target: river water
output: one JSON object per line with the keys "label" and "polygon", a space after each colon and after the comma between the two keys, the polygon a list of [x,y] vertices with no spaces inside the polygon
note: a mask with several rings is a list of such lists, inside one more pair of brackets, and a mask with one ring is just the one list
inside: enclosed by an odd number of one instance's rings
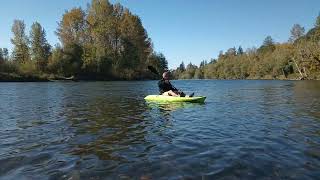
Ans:
{"label": "river water", "polygon": [[81,82],[20,83],[0,83],[0,179],[261,179],[319,179],[320,175],[320,81],[305,81],[211,80],[186,80],[184,81],[172,81],[175,86],[190,93],[207,96],[205,104],[192,104],[188,103],[168,104],[148,103],[143,100],[144,96],[157,93],[157,81]]}

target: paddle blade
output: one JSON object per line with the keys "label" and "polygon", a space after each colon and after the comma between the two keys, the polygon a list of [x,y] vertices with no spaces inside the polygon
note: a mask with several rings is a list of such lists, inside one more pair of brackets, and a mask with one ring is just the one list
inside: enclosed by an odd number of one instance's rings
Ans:
{"label": "paddle blade", "polygon": [[157,75],[159,75],[159,72],[152,66],[148,66],[148,69],[152,72]]}

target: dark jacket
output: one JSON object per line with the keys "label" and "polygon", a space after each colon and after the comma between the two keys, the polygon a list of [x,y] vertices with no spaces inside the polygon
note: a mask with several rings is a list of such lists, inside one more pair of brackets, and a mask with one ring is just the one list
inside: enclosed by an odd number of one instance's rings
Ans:
{"label": "dark jacket", "polygon": [[160,94],[164,94],[163,93],[171,90],[173,91],[177,91],[179,90],[174,87],[174,85],[173,87],[169,81],[165,81],[164,79],[161,79],[158,83],[159,90]]}

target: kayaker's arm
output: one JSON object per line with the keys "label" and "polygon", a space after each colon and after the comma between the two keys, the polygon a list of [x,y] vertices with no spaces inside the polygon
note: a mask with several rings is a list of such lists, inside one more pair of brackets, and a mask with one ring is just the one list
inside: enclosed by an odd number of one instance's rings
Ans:
{"label": "kayaker's arm", "polygon": [[176,88],[169,82],[169,83],[171,87],[171,89],[169,90],[176,91],[180,91]]}
{"label": "kayaker's arm", "polygon": [[171,83],[169,81],[161,80],[158,82],[159,91],[161,95],[162,94],[165,92],[172,91],[174,92],[178,92],[178,89],[177,89],[171,85]]}

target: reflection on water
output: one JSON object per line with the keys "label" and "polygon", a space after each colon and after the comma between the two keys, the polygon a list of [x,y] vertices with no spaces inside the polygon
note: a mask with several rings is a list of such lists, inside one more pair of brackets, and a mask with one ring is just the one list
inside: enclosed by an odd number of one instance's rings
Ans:
{"label": "reflection on water", "polygon": [[200,105],[204,105],[204,103],[197,103],[179,102],[162,102],[148,101],[146,102],[149,108],[159,110],[161,112],[171,112],[180,109],[192,108]]}
{"label": "reflection on water", "polygon": [[139,82],[89,82],[67,83],[0,83],[0,179],[131,179],[156,179],[160,178],[167,179],[239,179],[255,179],[259,178],[276,179],[315,179],[319,178],[320,158],[320,102],[320,83],[316,81],[174,81],[175,85],[207,97],[206,104],[144,102],[145,95],[157,93],[156,81],[141,81]]}

